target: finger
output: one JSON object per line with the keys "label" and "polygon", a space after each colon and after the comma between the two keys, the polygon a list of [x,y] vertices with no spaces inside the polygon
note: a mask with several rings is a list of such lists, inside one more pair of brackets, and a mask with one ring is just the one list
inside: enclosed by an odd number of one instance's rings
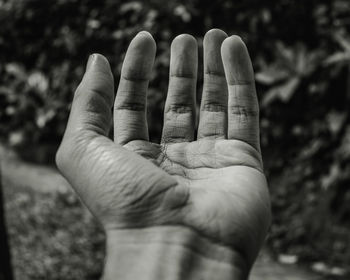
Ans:
{"label": "finger", "polygon": [[146,95],[156,52],[156,45],[152,35],[144,31],[136,35],[130,44],[125,57],[121,72],[121,76],[114,107],[114,137],[116,142],[123,145],[133,140],[149,140],[146,112]]}
{"label": "finger", "polygon": [[227,86],[224,69],[221,57],[221,44],[227,37],[226,33],[218,29],[213,29],[206,33],[203,44],[204,48],[204,84],[200,112],[200,116],[197,139],[206,137],[213,138],[226,138],[227,128]]}
{"label": "finger", "polygon": [[112,118],[111,113],[111,108],[113,104],[114,94],[114,85],[113,76],[108,61],[104,56],[97,54],[90,55],[86,71],[82,80],[75,93],[65,135],[72,135],[84,131],[88,131],[102,135],[107,135],[109,131]]}
{"label": "finger", "polygon": [[242,40],[237,36],[232,36],[224,40],[221,48],[222,58],[224,66],[226,78],[228,85],[228,139],[235,139],[243,141],[251,145],[258,150],[260,150],[259,137],[259,107],[255,87],[253,67],[246,47]]}
{"label": "finger", "polygon": [[163,129],[162,142],[175,142],[192,141],[194,137],[195,119],[195,101],[198,59],[197,43],[194,37],[184,34],[175,38],[171,46],[170,73],[168,93],[165,105],[164,114],[164,125]]}

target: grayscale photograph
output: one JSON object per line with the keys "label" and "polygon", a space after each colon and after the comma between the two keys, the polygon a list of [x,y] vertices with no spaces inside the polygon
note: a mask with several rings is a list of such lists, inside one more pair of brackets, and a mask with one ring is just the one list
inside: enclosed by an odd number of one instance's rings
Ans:
{"label": "grayscale photograph", "polygon": [[350,0],[187,0],[97,0],[0,0],[0,280],[312,280],[350,280]]}

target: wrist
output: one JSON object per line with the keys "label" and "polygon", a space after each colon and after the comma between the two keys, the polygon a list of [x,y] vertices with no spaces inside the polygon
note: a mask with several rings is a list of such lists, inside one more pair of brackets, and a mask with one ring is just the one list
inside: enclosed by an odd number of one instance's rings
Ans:
{"label": "wrist", "polygon": [[118,279],[150,279],[154,280],[161,279],[177,280],[178,279],[204,279],[215,279],[219,280],[224,279],[231,279],[236,280],[247,279],[249,268],[243,257],[235,250],[220,244],[217,244],[201,236],[193,230],[180,226],[159,226],[157,227],[138,229],[127,229],[109,230],[107,233],[107,255],[104,272],[103,280]]}

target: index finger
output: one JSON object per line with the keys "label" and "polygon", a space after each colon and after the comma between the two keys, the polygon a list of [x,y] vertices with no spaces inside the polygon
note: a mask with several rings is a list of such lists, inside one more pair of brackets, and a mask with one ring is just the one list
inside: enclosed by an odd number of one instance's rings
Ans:
{"label": "index finger", "polygon": [[147,103],[146,99],[148,86],[155,57],[156,49],[156,44],[150,33],[144,31],[137,34],[130,44],[127,51],[122,67],[120,81],[115,99],[114,114],[114,137],[116,142],[123,145],[133,140],[144,140],[148,141],[149,137],[148,132],[148,127],[146,115],[147,107]]}

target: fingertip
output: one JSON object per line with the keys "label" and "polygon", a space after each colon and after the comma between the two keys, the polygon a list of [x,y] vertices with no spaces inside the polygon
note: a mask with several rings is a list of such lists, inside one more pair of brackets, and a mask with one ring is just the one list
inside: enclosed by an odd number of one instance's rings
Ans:
{"label": "fingertip", "polygon": [[171,45],[170,70],[170,75],[180,76],[184,76],[190,78],[197,78],[198,56],[198,48],[196,39],[192,36],[188,34],[182,34],[175,37]]}
{"label": "fingertip", "polygon": [[230,55],[236,54],[243,53],[241,52],[247,53],[247,48],[240,36],[236,35],[232,35],[232,36],[226,38],[223,42],[221,48],[221,52],[227,54],[232,54]]}
{"label": "fingertip", "polygon": [[227,34],[223,31],[219,29],[211,29],[205,34],[203,42],[204,60],[204,73],[207,74],[214,73],[220,75],[224,73],[223,65],[221,57],[221,46],[223,41],[227,38]]}
{"label": "fingertip", "polygon": [[215,28],[206,32],[205,36],[204,37],[204,45],[207,41],[209,43],[213,40],[217,41],[218,40],[222,41],[228,37],[228,35],[224,31],[220,29]]}
{"label": "fingertip", "polygon": [[234,35],[236,34],[232,35],[229,37],[232,41],[240,42],[238,43],[243,43],[244,44],[243,40],[242,39],[239,35]]}
{"label": "fingertip", "polygon": [[254,74],[252,64],[247,47],[241,38],[241,37],[234,35],[225,39],[222,44],[221,48],[221,52],[222,60],[224,65],[226,77],[229,84],[240,83],[250,83],[254,81]]}
{"label": "fingertip", "polygon": [[86,68],[86,72],[95,71],[102,71],[111,75],[112,75],[111,69],[110,66],[108,59],[104,56],[98,53],[94,53],[89,56],[89,57]]}
{"label": "fingertip", "polygon": [[104,56],[98,53],[92,53],[89,57],[85,74],[80,84],[79,89],[75,92],[77,93],[81,91],[81,89],[84,91],[88,89],[102,89],[103,92],[107,92],[109,94],[114,92],[114,80],[110,65],[108,59]]}
{"label": "fingertip", "polygon": [[138,32],[136,36],[134,37],[139,36],[143,36],[148,37],[153,39],[153,37],[151,33],[147,31],[143,30],[143,31]]}
{"label": "fingertip", "polygon": [[74,94],[70,116],[66,131],[67,134],[75,135],[75,131],[88,131],[103,135],[107,135],[109,129],[111,117],[111,111],[110,109],[113,103],[114,95],[114,80],[108,60],[101,54],[93,53],[95,54],[90,55],[87,65],[87,69],[81,81]]}
{"label": "fingertip", "polygon": [[109,63],[107,58],[101,54],[99,53],[95,53],[91,54],[92,59],[96,61],[101,61],[105,63]]}
{"label": "fingertip", "polygon": [[172,46],[172,48],[176,47],[175,48],[179,47],[185,49],[189,48],[193,49],[197,49],[197,41],[192,35],[188,34],[181,34],[177,36],[176,36],[172,42],[171,48]]}
{"label": "fingertip", "polygon": [[149,32],[145,31],[142,31],[138,33],[131,42],[129,48],[129,49],[132,48],[136,51],[143,51],[149,53],[155,53],[156,51],[156,43],[153,37]]}
{"label": "fingertip", "polygon": [[121,72],[121,76],[126,79],[135,80],[146,80],[150,79],[151,75],[151,71],[153,66],[156,52],[156,44],[151,34],[145,31],[141,31],[134,37],[129,46],[126,53],[123,64]]}

